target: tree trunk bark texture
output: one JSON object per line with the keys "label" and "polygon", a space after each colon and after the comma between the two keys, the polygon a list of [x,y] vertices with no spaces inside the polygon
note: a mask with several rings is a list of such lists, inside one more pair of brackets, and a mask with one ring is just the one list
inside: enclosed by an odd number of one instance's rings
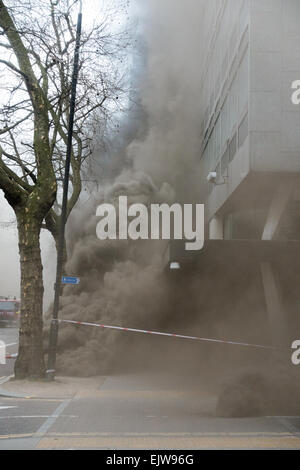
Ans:
{"label": "tree trunk bark texture", "polygon": [[40,224],[27,214],[27,216],[18,216],[19,246],[21,272],[21,318],[19,336],[19,354],[15,364],[15,379],[31,378],[34,379],[45,377],[45,367],[43,351],[43,320],[42,316],[43,308],[43,270],[41,258],[40,243]]}

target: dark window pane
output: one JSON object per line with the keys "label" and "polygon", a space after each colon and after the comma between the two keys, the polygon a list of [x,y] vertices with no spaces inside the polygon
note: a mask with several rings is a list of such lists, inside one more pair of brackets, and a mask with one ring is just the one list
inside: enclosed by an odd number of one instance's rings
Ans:
{"label": "dark window pane", "polygon": [[235,133],[229,145],[229,161],[231,162],[233,159],[236,153],[237,149],[237,134]]}
{"label": "dark window pane", "polygon": [[223,155],[221,161],[221,173],[223,176],[226,172],[228,167],[229,161],[229,148],[227,148],[227,149]]}
{"label": "dark window pane", "polygon": [[220,91],[221,83],[221,74],[220,72],[216,81],[215,88],[215,96],[217,97]]}
{"label": "dark window pane", "polygon": [[222,76],[223,80],[225,78],[228,66],[228,57],[227,53],[228,55],[227,51],[226,54],[223,60],[222,67]]}
{"label": "dark window pane", "polygon": [[239,127],[238,134],[238,146],[241,147],[245,141],[248,135],[248,112],[242,121]]}
{"label": "dark window pane", "polygon": [[214,101],[214,94],[212,94],[210,98],[210,113],[214,112],[213,111]]}

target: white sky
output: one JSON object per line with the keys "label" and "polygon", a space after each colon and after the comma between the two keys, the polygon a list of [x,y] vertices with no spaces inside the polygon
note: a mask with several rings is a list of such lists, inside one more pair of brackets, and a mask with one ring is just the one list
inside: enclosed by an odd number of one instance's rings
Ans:
{"label": "white sky", "polygon": [[[16,226],[5,228],[1,226],[1,222],[7,222],[15,220],[14,213],[5,199],[2,191],[0,188],[0,296],[15,296],[19,297],[20,293],[19,285],[20,283],[20,274],[19,259],[17,229]],[[45,297],[44,303],[46,308],[53,299],[54,291],[53,289],[55,277],[56,261],[56,254],[53,241],[51,235],[43,229],[41,236],[41,242],[44,271]],[[109,0],[83,0],[83,25],[90,25],[94,20],[98,20],[101,15],[102,4],[111,2]]]}
{"label": "white sky", "polygon": [[[14,226],[7,228],[0,227],[0,295],[7,296],[13,296],[20,297],[20,292],[19,286],[20,280],[19,253],[18,248],[18,242],[17,229],[16,224]],[[53,298],[53,290],[55,275],[55,261],[56,253],[54,247],[54,243],[50,234],[43,229],[41,236],[41,242],[44,271],[45,295],[45,307],[47,307]],[[0,189],[0,221],[11,221],[15,220],[14,213],[10,206],[4,198],[2,191]]]}
{"label": "white sky", "polygon": [[[3,228],[0,224],[0,295],[10,295],[19,297],[19,260],[17,240],[17,232],[16,227],[12,228]],[[5,200],[2,192],[0,189],[0,222],[5,221],[10,221],[15,219],[14,214],[7,202]]]}

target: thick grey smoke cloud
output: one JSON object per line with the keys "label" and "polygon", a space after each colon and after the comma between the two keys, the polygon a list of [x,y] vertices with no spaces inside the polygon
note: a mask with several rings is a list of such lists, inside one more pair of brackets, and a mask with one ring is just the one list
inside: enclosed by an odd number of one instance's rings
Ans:
{"label": "thick grey smoke cloud", "polygon": [[[66,267],[67,273],[75,273],[80,276],[81,281],[75,292],[72,288],[65,288],[60,313],[61,318],[125,326],[149,328],[157,327],[161,322],[161,317],[166,301],[167,289],[164,281],[162,256],[164,247],[161,243],[122,241],[101,241],[96,238],[96,218],[91,213],[89,217],[83,216],[82,229],[76,228],[76,239],[72,243],[72,253]],[[122,348],[124,338],[115,332],[84,328],[79,330],[71,326],[62,326],[60,330],[58,366],[64,373],[86,375],[97,374],[108,370]],[[137,201],[147,203],[165,200],[165,184],[161,193],[153,185],[151,180],[140,174],[130,181],[128,175],[122,174],[111,188],[104,192],[103,199],[98,199],[99,203],[103,201],[117,202],[116,198],[120,194],[126,194],[130,203]]]}
{"label": "thick grey smoke cloud", "polygon": [[200,110],[200,100],[195,99],[199,94],[200,82],[202,71],[202,59],[203,37],[201,33],[201,27],[203,15],[203,2],[191,0],[184,2],[176,2],[169,0],[162,2],[152,0],[148,2],[142,2],[145,8],[144,13],[145,23],[144,32],[148,48],[147,66],[144,83],[141,84],[142,102],[147,111],[149,124],[146,138],[142,141],[134,141],[128,146],[127,155],[132,160],[134,169],[145,171],[158,185],[166,181],[173,185],[179,191],[184,185],[186,190],[186,179],[196,167],[195,163],[199,157],[200,141],[199,136]]}
{"label": "thick grey smoke cloud", "polygon": [[[181,199],[180,191],[195,166],[199,153],[200,144],[199,137],[200,105],[195,99],[199,86],[201,71],[200,51],[201,47],[201,20],[202,2],[197,1],[179,2],[152,0],[140,3],[138,13],[142,34],[143,50],[147,52],[142,61],[145,67],[143,71],[138,71],[141,81],[137,83],[139,102],[142,110],[143,122],[136,126],[136,138],[124,140],[125,148],[119,149],[125,160],[120,160],[117,175],[112,179],[110,173],[108,180],[99,179],[101,190],[94,198],[95,203],[88,208],[83,204],[73,215],[69,225],[69,237],[71,254],[67,267],[67,272],[80,275],[81,283],[75,294],[72,288],[65,288],[60,317],[150,329],[161,326],[167,313],[167,290],[163,273],[165,244],[160,242],[100,241],[96,238],[96,205],[104,201],[117,202],[118,195],[127,195],[130,203],[172,202],[176,198]],[[60,329],[58,367],[66,373],[78,373],[88,375],[106,370],[117,355],[123,341],[117,333],[81,330],[68,326],[64,326]],[[195,62],[195,57],[199,57],[199,61]],[[143,126],[143,133],[138,131]]]}
{"label": "thick grey smoke cloud", "polygon": [[[198,101],[205,40],[201,30],[204,0],[145,0],[135,5],[140,24],[138,37],[141,50],[145,53],[133,73],[133,81],[137,89],[135,97],[139,107],[131,111],[116,144],[112,145],[111,164],[107,153],[103,172],[92,171],[93,178],[97,177],[100,190],[94,193],[73,212],[68,228],[70,257],[65,271],[81,276],[81,286],[64,288],[60,318],[146,329],[153,329],[239,340],[268,342],[267,326],[253,322],[253,311],[257,318],[263,318],[261,293],[245,279],[240,283],[224,278],[222,285],[215,285],[213,280],[217,273],[212,268],[203,283],[196,275],[173,284],[164,273],[165,244],[157,241],[99,241],[96,236],[96,206],[102,202],[117,203],[118,195],[127,195],[130,203],[171,202],[175,200],[185,202],[197,200],[197,162],[200,150],[200,97]],[[293,380],[278,381],[279,373],[266,378],[266,372],[270,366],[270,357],[248,350],[177,342],[158,338],[114,332],[95,328],[61,325],[59,335],[58,373],[87,376],[135,367],[148,368],[167,367],[178,372],[192,370],[194,375],[213,385],[213,393],[220,392],[217,414],[231,416],[277,412],[288,402],[287,396],[293,388]],[[235,307],[227,292],[234,292],[238,298]],[[103,155],[100,151],[94,156],[100,163]],[[252,371],[253,364],[260,365]],[[220,315],[220,303],[224,309]]]}

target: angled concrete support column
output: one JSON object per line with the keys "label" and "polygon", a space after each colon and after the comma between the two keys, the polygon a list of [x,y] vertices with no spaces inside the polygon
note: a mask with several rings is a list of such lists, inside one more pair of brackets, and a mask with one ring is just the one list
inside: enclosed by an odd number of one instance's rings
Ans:
{"label": "angled concrete support column", "polygon": [[269,321],[272,334],[272,341],[274,346],[286,346],[288,337],[287,328],[286,322],[282,305],[279,286],[273,269],[270,262],[264,262],[260,264],[265,297],[268,314]]}
{"label": "angled concrete support column", "polygon": [[262,240],[272,240],[278,228],[283,214],[291,197],[294,187],[294,180],[286,179],[279,186],[273,197],[267,218],[263,231]]}
{"label": "angled concrete support column", "polygon": [[[272,340],[274,345],[286,345],[288,337],[287,324],[282,304],[279,285],[273,268],[271,262],[262,262],[260,266],[267,309],[269,322],[272,335]],[[265,240],[272,240],[280,224],[284,212],[292,195],[294,187],[294,180],[285,179],[278,188],[273,197],[263,232],[262,239]]]}

